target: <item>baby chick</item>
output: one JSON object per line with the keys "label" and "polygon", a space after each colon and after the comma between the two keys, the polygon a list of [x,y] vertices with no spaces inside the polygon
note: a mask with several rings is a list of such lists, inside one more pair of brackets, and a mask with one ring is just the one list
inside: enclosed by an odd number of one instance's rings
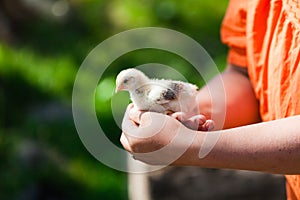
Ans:
{"label": "baby chick", "polygon": [[191,117],[198,125],[199,123],[202,125],[208,121],[208,124],[206,124],[207,129],[213,129],[213,124],[211,120],[207,120],[203,122],[203,116],[199,116],[197,119],[198,113],[198,109],[196,99],[198,88],[197,86],[192,84],[180,81],[160,79],[151,79],[142,72],[138,70],[133,68],[129,68],[120,72],[116,79],[116,92],[123,90],[128,91],[135,108],[142,111],[149,111],[162,113],[171,115],[176,118],[182,121]]}

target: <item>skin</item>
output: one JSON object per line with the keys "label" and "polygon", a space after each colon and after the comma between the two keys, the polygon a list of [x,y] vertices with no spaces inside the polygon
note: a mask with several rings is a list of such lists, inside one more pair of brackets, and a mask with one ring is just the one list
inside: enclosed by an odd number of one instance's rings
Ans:
{"label": "skin", "polygon": [[[133,154],[134,158],[146,163],[157,165],[160,164],[184,165],[205,167],[212,168],[226,168],[258,171],[282,174],[300,174],[300,115],[268,122],[260,122],[258,101],[256,99],[249,79],[244,69],[229,65],[223,73],[217,76],[199,91],[198,105],[202,113],[208,118],[213,115],[217,118],[226,111],[225,119],[225,123],[218,124],[218,120],[214,120],[219,130],[209,132],[195,131],[187,128],[171,116],[149,112],[142,113],[134,109],[132,105],[129,105],[124,117],[122,126],[123,132],[120,140],[125,149]],[[225,108],[222,106],[225,102],[220,100],[220,107],[213,112],[211,108],[211,102],[208,87],[218,90],[219,88],[217,79],[222,77],[226,93]],[[218,139],[209,147],[212,147],[208,154],[199,158],[199,152],[205,141],[208,135]]]}

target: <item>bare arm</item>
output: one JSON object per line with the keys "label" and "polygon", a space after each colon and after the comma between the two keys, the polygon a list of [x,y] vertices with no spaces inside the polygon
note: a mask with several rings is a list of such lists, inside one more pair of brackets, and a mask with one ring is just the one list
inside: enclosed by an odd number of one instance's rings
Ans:
{"label": "bare arm", "polygon": [[286,174],[300,174],[300,116],[295,116],[289,118],[272,121],[219,131],[212,133],[219,137],[218,141],[209,154],[205,158],[201,159],[197,158],[200,148],[205,137],[203,133],[197,135],[193,143],[188,150],[176,163],[180,165],[193,165],[206,167],[221,168],[241,169]]}
{"label": "bare arm", "polygon": [[[253,124],[260,121],[258,109],[258,104],[253,92],[249,79],[245,73],[234,67],[230,66],[220,75],[223,79],[226,95],[226,110],[218,109],[214,109],[221,114],[226,111],[225,127],[230,129],[208,132],[194,131],[183,126],[181,123],[169,116],[156,113],[147,112],[143,114],[138,124],[129,115],[131,108],[129,107],[124,117],[123,126],[123,133],[121,137],[121,141],[125,149],[134,154],[135,158],[147,163],[154,164],[167,164],[171,162],[175,165],[189,165],[216,168],[225,168],[251,170],[285,174],[300,174],[300,115],[284,119],[268,122]],[[199,93],[198,103],[202,113],[209,117],[212,113],[210,105],[210,96],[205,86]],[[199,158],[199,152],[207,140],[208,135],[213,137],[217,142],[212,147],[211,151],[203,158]],[[208,84],[212,87],[218,89],[219,87],[213,79]]]}
{"label": "bare arm", "polygon": [[[144,162],[151,164],[164,164],[183,165],[198,166],[212,168],[224,168],[248,170],[259,171],[283,174],[300,174],[300,115],[274,121],[255,124],[224,130],[209,132],[194,131],[185,127],[178,121],[172,117],[157,113],[145,112],[141,118],[140,125],[138,125],[129,118],[126,113],[123,123],[123,133],[121,137],[121,141],[125,149],[134,154],[135,158]],[[205,141],[208,133],[217,141],[210,152],[203,158],[199,158],[199,152]]]}
{"label": "bare arm", "polygon": [[[222,128],[229,128],[255,123],[260,121],[259,111],[259,107],[258,102],[256,98],[250,81],[247,73],[247,69],[235,66],[229,64],[224,72],[216,77],[200,90],[198,96],[197,100],[199,107],[200,113],[204,115],[208,118],[211,118],[211,97],[209,92],[209,88],[215,90],[225,90],[226,98],[224,99],[221,95],[219,99],[221,101],[226,101],[225,103],[226,107],[219,106],[219,108],[213,109],[219,113],[215,113],[220,116],[226,114],[224,127],[220,124],[217,124],[217,127]],[[219,79],[220,77],[225,85],[219,85]],[[220,120],[213,120],[217,123]],[[221,94],[222,92],[218,92]],[[220,102],[221,104],[224,102]]]}

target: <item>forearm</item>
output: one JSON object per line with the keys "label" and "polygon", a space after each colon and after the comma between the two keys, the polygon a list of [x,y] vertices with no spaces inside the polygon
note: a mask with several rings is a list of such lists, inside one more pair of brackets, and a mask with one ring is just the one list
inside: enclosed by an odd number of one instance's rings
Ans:
{"label": "forearm", "polygon": [[[250,124],[255,123],[260,121],[259,112],[259,107],[258,102],[256,98],[250,81],[246,73],[246,68],[243,73],[241,68],[228,65],[227,69],[222,73],[213,79],[205,86],[199,91],[197,98],[198,106],[201,114],[203,114],[210,119],[212,115],[212,112],[214,112],[215,119],[214,120],[218,129],[235,127]],[[211,91],[220,95],[218,98],[218,102],[212,106]],[[225,121],[223,127],[222,118],[225,114]],[[221,95],[225,92],[226,95]],[[219,81],[221,77],[222,81]]]}
{"label": "forearm", "polygon": [[193,143],[186,152],[176,163],[186,165],[192,165],[215,168],[225,168],[249,170],[260,171],[284,174],[300,174],[300,115],[292,117],[269,122],[265,122],[241,127],[207,133],[208,134],[214,134],[215,137],[219,137],[217,142],[208,155],[201,159],[198,156],[200,149],[206,136],[205,133],[199,133]]}
{"label": "forearm", "polygon": [[[218,129],[227,128],[231,129],[219,130],[208,132],[194,131],[185,127],[177,120],[171,117],[158,113],[146,112],[138,117],[140,122],[138,124],[129,117],[130,106],[125,114],[122,125],[123,135],[122,133],[121,141],[125,149],[133,154],[134,158],[150,164],[168,164],[197,166],[213,168],[225,168],[249,170],[286,174],[300,174],[300,115],[284,119],[269,122],[255,123],[260,121],[259,112],[259,106],[248,77],[244,74],[233,68],[229,67],[226,71],[212,80],[203,88],[199,91],[198,100],[199,109],[201,114],[205,114],[208,118],[213,117]],[[198,156],[202,147],[208,152],[203,156]],[[212,107],[212,103],[210,91],[214,91],[213,100],[216,104]],[[225,124],[219,121],[225,112]],[[225,96],[218,96],[219,92],[223,94],[225,89]]]}

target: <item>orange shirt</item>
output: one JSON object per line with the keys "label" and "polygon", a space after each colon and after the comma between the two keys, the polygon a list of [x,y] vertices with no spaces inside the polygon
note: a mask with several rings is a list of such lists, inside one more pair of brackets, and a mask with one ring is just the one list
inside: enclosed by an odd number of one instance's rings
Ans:
{"label": "orange shirt", "polygon": [[[228,62],[240,66],[247,66],[250,78],[256,95],[260,103],[260,112],[263,122],[300,114],[300,63],[299,65],[300,56],[299,52],[300,48],[300,0],[231,0],[222,25],[221,33],[223,42],[229,46]],[[287,182],[287,189],[288,199],[292,200],[296,199],[300,200],[300,175],[286,176]]]}

